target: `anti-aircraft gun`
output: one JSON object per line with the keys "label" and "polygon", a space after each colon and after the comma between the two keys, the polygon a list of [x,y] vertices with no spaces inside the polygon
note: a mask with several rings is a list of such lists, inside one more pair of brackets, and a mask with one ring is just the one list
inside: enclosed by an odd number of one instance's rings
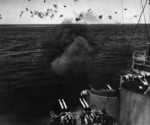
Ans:
{"label": "anti-aircraft gun", "polygon": [[[117,91],[113,89],[112,88],[108,83],[107,85],[108,89],[95,90],[95,89],[90,86],[92,88],[89,90],[83,90],[81,93],[81,97],[83,97],[79,99],[83,109],[84,109],[82,113],[81,114],[81,123],[85,125],[93,124],[97,123],[101,123],[103,125],[114,125],[117,121],[114,116],[110,115],[114,112],[111,111],[111,113],[108,108],[107,109],[108,105],[111,106],[111,104],[113,104],[112,106],[116,106],[114,104],[116,104],[117,101],[114,101],[115,99],[117,99],[116,95]],[[85,96],[90,104],[90,107],[88,104],[84,98]],[[109,98],[113,98],[114,100],[112,100],[114,102],[110,103],[111,99]],[[93,109],[93,107],[96,107],[96,109]],[[106,104],[107,106],[106,108]]]}
{"label": "anti-aircraft gun", "polygon": [[53,111],[50,111],[50,124],[59,124],[68,125],[72,125],[76,124],[75,114],[74,114],[68,110],[68,108],[64,100],[65,99],[58,99],[61,109],[62,110],[60,114],[56,115]]}
{"label": "anti-aircraft gun", "polygon": [[92,110],[90,106],[88,104],[84,98],[79,98],[79,100],[83,108],[83,110],[80,116],[81,120],[81,124],[86,125],[88,125],[96,123],[100,123],[100,119],[102,118],[100,118],[102,115],[100,112]]}
{"label": "anti-aircraft gun", "polygon": [[104,106],[101,110],[95,110],[91,107],[95,106],[93,105],[90,107],[84,98],[79,98],[80,102],[81,103],[84,110],[83,111],[80,116],[81,120],[81,124],[84,125],[98,124],[99,123],[103,125],[112,125],[116,124],[116,122],[114,118],[110,115],[108,113],[105,108]]}

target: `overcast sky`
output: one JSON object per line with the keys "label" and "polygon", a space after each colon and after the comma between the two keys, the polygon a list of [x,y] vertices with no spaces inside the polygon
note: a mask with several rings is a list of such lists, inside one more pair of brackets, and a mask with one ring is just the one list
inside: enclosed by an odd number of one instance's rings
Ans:
{"label": "overcast sky", "polygon": [[[108,23],[122,23],[122,21],[125,23],[137,23],[138,17],[139,19],[140,12],[142,9],[141,3],[140,5],[141,0],[90,0],[37,0],[0,0],[0,24],[48,24],[69,23],[88,23],[86,24],[95,23],[103,24]],[[145,14],[148,23],[149,21],[150,23],[150,11],[149,6],[150,8],[149,2],[146,7]],[[146,0],[143,0],[143,4],[144,4]],[[123,1],[123,8],[122,5],[122,1]],[[123,16],[122,13],[122,9],[123,11]]]}

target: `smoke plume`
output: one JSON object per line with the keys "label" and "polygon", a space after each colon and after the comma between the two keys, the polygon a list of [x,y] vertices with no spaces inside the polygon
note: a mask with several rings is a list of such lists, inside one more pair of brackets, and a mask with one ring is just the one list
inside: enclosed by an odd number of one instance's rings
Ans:
{"label": "smoke plume", "polygon": [[91,51],[92,53],[92,49],[89,45],[86,39],[82,37],[79,36],[75,38],[73,42],[65,51],[61,56],[57,58],[51,63],[52,69],[54,71],[58,74],[62,74],[68,72],[66,71],[70,70],[69,68],[74,71],[76,71],[76,69],[79,65],[80,68],[80,66],[84,66],[84,63],[90,58],[89,54],[90,54]]}
{"label": "smoke plume", "polygon": [[43,55],[47,55],[46,57],[44,56],[42,57],[45,57],[47,61],[45,62],[48,62],[48,66],[50,66],[52,71],[56,77],[60,76],[58,77],[64,78],[66,77],[70,79],[74,79],[75,77],[77,78],[82,76],[87,78],[86,76],[88,75],[89,71],[89,66],[91,62],[91,59],[95,53],[94,49],[93,49],[95,45],[93,41],[94,41],[93,34],[92,35],[87,26],[88,25],[78,24],[60,24],[62,25],[57,25],[51,32],[51,34],[48,34],[48,37],[45,37],[48,39],[43,40],[42,45],[45,51],[43,51]]}

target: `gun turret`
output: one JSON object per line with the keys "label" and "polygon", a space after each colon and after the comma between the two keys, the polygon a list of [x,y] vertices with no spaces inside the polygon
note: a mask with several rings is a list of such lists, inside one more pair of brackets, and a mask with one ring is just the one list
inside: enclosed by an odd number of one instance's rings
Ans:
{"label": "gun turret", "polygon": [[81,114],[80,116],[81,120],[81,124],[86,125],[96,124],[100,123],[106,125],[113,125],[111,124],[116,123],[115,119],[107,113],[106,109],[104,108],[101,110],[99,112],[97,108],[97,110],[93,110],[88,104],[84,98],[80,99],[82,98],[79,98],[81,104],[84,110]]}
{"label": "gun turret", "polygon": [[61,109],[62,110],[60,114],[56,115],[55,114],[52,110],[50,113],[50,124],[53,123],[55,123],[67,125],[69,124],[70,125],[76,124],[76,120],[74,116],[76,116],[71,112],[70,112],[64,99],[58,99]]}
{"label": "gun turret", "polygon": [[86,102],[84,98],[79,98],[79,100],[85,112],[86,111],[91,111],[91,109],[87,102]]}

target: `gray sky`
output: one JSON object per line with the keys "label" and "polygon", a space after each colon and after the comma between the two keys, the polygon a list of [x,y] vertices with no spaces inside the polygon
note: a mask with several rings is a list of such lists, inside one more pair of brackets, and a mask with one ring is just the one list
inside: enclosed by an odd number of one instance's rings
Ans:
{"label": "gray sky", "polygon": [[[0,24],[48,24],[69,23],[88,23],[86,24],[95,23],[103,24],[106,23],[122,23],[122,0],[74,0],[45,0],[46,2],[43,0],[0,0]],[[138,18],[142,9],[140,2],[142,0],[123,0],[123,19],[124,23],[137,23]],[[149,4],[147,4],[145,12],[147,22],[150,22],[150,16],[149,18],[150,13]],[[78,21],[74,20],[77,18],[81,20]],[[143,4],[144,4],[146,0],[143,0]],[[55,3],[57,6],[53,7]],[[101,15],[101,18],[98,17]],[[63,6],[65,5],[66,7]]]}

